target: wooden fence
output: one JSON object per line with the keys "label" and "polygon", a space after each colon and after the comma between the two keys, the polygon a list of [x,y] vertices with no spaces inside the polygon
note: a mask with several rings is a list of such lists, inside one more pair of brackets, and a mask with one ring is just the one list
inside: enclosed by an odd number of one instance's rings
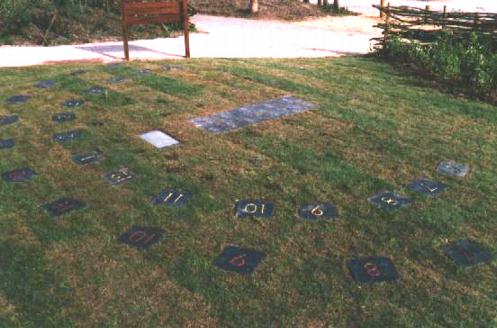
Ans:
{"label": "wooden fence", "polygon": [[395,37],[427,43],[432,42],[443,31],[450,31],[456,37],[466,38],[470,33],[474,32],[481,38],[487,39],[494,44],[497,50],[497,13],[479,13],[457,12],[447,12],[446,5],[443,11],[432,11],[428,5],[425,9],[405,6],[392,7],[389,3],[385,6],[383,0],[380,5],[372,5],[380,11],[380,17],[384,17],[384,21],[376,26],[383,29],[383,38],[378,38],[374,39],[380,46],[391,37]]}

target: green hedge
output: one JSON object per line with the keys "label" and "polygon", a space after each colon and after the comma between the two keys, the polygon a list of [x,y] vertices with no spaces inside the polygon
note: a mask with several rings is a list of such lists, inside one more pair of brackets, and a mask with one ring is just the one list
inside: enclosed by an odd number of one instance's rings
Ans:
{"label": "green hedge", "polygon": [[427,75],[451,89],[461,90],[475,96],[495,100],[497,99],[497,45],[492,41],[479,39],[475,33],[469,34],[467,38],[457,38],[448,32],[442,32],[435,41],[429,44],[424,44],[393,38],[387,41],[379,51],[380,55],[392,62],[407,64],[420,74]]}

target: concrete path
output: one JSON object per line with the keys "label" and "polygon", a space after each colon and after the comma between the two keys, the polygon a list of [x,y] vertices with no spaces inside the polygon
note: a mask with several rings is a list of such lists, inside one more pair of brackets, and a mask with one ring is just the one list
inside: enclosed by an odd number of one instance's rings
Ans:
{"label": "concrete path", "polygon": [[[368,52],[371,38],[381,33],[372,27],[376,22],[373,18],[362,17],[325,18],[302,23],[258,20],[197,15],[191,18],[200,32],[191,35],[191,53],[193,58],[249,58],[253,57],[266,58],[327,57],[332,57],[350,54],[363,54]],[[22,47],[4,46],[0,47],[0,67],[14,67],[69,62],[86,61],[109,62],[121,61],[123,57],[122,42],[106,42],[90,44],[43,47]],[[131,41],[130,46],[130,55],[133,60],[179,59],[184,55],[183,37],[174,38]]]}

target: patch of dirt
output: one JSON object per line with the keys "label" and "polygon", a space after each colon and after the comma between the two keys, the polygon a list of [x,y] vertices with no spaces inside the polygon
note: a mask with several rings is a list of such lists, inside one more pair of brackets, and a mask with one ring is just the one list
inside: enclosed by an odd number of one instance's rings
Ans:
{"label": "patch of dirt", "polygon": [[321,17],[330,15],[315,5],[303,3],[299,1],[283,0],[259,0],[259,13],[252,15],[249,10],[250,0],[191,0],[192,5],[199,13],[213,15],[239,17],[246,17],[262,19],[291,20],[300,20],[311,17]]}

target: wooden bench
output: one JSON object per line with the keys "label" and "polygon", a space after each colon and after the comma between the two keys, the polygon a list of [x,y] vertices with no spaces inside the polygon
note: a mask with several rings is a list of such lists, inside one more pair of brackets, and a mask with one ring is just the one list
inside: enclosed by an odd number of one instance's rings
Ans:
{"label": "wooden bench", "polygon": [[128,26],[133,25],[153,24],[176,23],[183,22],[184,28],[185,50],[185,57],[190,58],[189,36],[188,0],[162,1],[126,0],[121,0],[121,21],[123,37],[125,59],[129,62],[128,28]]}

